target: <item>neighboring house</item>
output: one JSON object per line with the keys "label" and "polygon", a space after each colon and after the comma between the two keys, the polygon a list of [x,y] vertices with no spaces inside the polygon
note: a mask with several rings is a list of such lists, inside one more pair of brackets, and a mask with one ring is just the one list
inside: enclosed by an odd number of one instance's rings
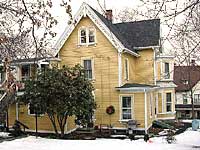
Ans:
{"label": "neighboring house", "polygon": [[[160,43],[160,20],[158,19],[140,21],[114,24],[112,22],[112,11],[107,11],[106,16],[105,17],[84,2],[76,14],[76,15],[71,25],[64,31],[54,48],[56,52],[55,56],[59,65],[66,65],[73,66],[80,63],[85,69],[85,75],[93,84],[95,88],[94,92],[95,96],[95,100],[97,104],[97,108],[93,117],[95,125],[107,124],[117,129],[126,129],[128,120],[136,120],[139,124],[136,129],[147,132],[151,126],[153,121],[157,119],[175,119],[175,86],[173,83],[173,74],[174,58],[170,56],[164,56],[161,50]],[[34,130],[35,129],[34,116],[30,115],[30,110],[26,107],[19,105],[11,105],[9,112],[9,121],[11,126],[16,118]],[[38,120],[38,130],[53,131],[53,129],[46,115],[43,115]],[[67,123],[66,128],[66,132],[74,128],[75,128],[74,119],[70,118]],[[110,115],[106,113],[106,109],[111,105],[115,107],[115,113]],[[31,73],[22,73],[21,80]],[[23,71],[28,72],[26,66]]]}
{"label": "neighboring house", "polygon": [[193,98],[194,106],[195,118],[196,118],[200,119],[200,66],[175,66],[174,69],[175,69],[174,74],[174,81],[177,86],[175,90],[176,90],[176,106],[177,118],[181,118],[183,119],[188,118],[192,118],[192,113],[191,94]]}

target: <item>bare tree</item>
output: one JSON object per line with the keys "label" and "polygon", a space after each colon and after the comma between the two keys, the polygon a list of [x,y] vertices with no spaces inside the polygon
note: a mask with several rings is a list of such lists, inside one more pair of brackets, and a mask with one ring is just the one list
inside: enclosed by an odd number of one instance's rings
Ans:
{"label": "bare tree", "polygon": [[[1,41],[0,44],[1,58],[6,57],[10,57],[15,59],[20,58],[38,57],[42,57],[51,55],[50,46],[51,48],[51,39],[55,37],[56,33],[53,31],[53,27],[58,23],[57,21],[50,12],[51,7],[52,8],[53,4],[51,0],[31,0],[33,1],[27,0],[2,0],[0,3],[0,37]],[[68,2],[62,1],[62,6],[66,7],[67,13],[71,15],[71,8]]]}

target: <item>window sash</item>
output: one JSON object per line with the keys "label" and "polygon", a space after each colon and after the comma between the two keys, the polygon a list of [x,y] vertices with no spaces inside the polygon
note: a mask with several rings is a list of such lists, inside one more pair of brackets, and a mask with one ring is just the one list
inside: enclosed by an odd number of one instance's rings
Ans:
{"label": "window sash", "polygon": [[200,102],[200,94],[194,94],[194,104],[199,104]]}
{"label": "window sash", "polygon": [[92,79],[92,60],[83,60],[83,62],[85,73],[85,78],[90,79]]}
{"label": "window sash", "polygon": [[92,28],[88,28],[80,29],[80,34],[79,32],[80,38],[79,36],[80,40],[80,44],[94,44],[96,40],[96,35],[95,37],[96,32],[95,34],[95,28],[91,27]]}
{"label": "window sash", "polygon": [[121,113],[122,120],[125,120],[132,119],[132,97],[130,96],[124,96],[120,99],[122,99],[122,106],[121,111],[122,109],[122,115]]}
{"label": "window sash", "polygon": [[86,29],[81,29],[80,32],[80,42],[81,44],[85,44],[87,42],[86,37]]}
{"label": "window sash", "polygon": [[170,78],[169,67],[169,63],[165,63],[165,79],[169,79]]}
{"label": "window sash", "polygon": [[95,31],[92,27],[92,29],[89,29],[89,43],[94,43],[95,41]]}
{"label": "window sash", "polygon": [[21,72],[21,76],[22,80],[26,80],[30,78],[30,65],[22,65]]}
{"label": "window sash", "polygon": [[187,95],[185,94],[183,94],[183,104],[187,104]]}
{"label": "window sash", "polygon": [[171,112],[172,110],[172,99],[171,95],[172,97],[171,93],[166,93],[166,110],[167,112]]}

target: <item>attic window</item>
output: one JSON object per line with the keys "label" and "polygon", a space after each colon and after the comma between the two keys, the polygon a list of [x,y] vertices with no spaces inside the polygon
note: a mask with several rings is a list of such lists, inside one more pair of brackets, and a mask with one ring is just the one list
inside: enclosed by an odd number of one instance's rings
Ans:
{"label": "attic window", "polygon": [[81,38],[80,41],[81,44],[85,44],[86,42],[86,29],[81,29],[80,34],[81,34],[80,37]]}
{"label": "attic window", "polygon": [[80,41],[79,39],[80,43],[78,44],[83,45],[88,45],[95,44],[96,40],[96,38],[95,33],[96,35],[95,28],[93,27],[88,27],[90,28],[86,27],[88,28],[84,27],[81,27],[79,31],[79,37]]}

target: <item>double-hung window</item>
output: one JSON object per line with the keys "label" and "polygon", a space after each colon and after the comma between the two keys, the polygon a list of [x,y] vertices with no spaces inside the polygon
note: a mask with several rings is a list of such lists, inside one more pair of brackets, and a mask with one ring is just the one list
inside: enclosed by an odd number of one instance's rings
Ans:
{"label": "double-hung window", "polygon": [[92,67],[93,69],[92,64],[92,60],[90,59],[87,59],[83,60],[83,65],[85,72],[85,78],[89,79],[93,79],[93,75],[92,77],[93,73]]}
{"label": "double-hung window", "polygon": [[80,43],[78,44],[83,45],[88,45],[95,44],[96,40],[96,36],[94,35],[96,35],[95,28],[93,27],[82,27],[81,29],[80,27],[79,34],[80,41],[79,39]]}
{"label": "double-hung window", "polygon": [[187,94],[183,94],[183,104],[187,104]]}
{"label": "double-hung window", "polygon": [[121,115],[121,119],[123,120],[127,120],[132,119],[132,97],[130,96],[122,96],[121,99],[121,106],[122,104],[121,111],[122,111]]}
{"label": "double-hung window", "polygon": [[84,28],[80,30],[80,43],[82,44],[86,44],[86,29]]}
{"label": "double-hung window", "polygon": [[170,63],[164,63],[165,68],[164,66],[165,69],[164,71],[166,72],[164,72],[165,74],[164,78],[167,79],[171,78],[170,77],[169,64]]}
{"label": "double-hung window", "polygon": [[22,65],[21,72],[22,80],[26,80],[30,78],[30,65]]}
{"label": "double-hung window", "polygon": [[194,94],[194,104],[200,104],[200,94]]}
{"label": "double-hung window", "polygon": [[171,93],[166,93],[166,110],[167,112],[171,112],[172,110],[172,102]]}

